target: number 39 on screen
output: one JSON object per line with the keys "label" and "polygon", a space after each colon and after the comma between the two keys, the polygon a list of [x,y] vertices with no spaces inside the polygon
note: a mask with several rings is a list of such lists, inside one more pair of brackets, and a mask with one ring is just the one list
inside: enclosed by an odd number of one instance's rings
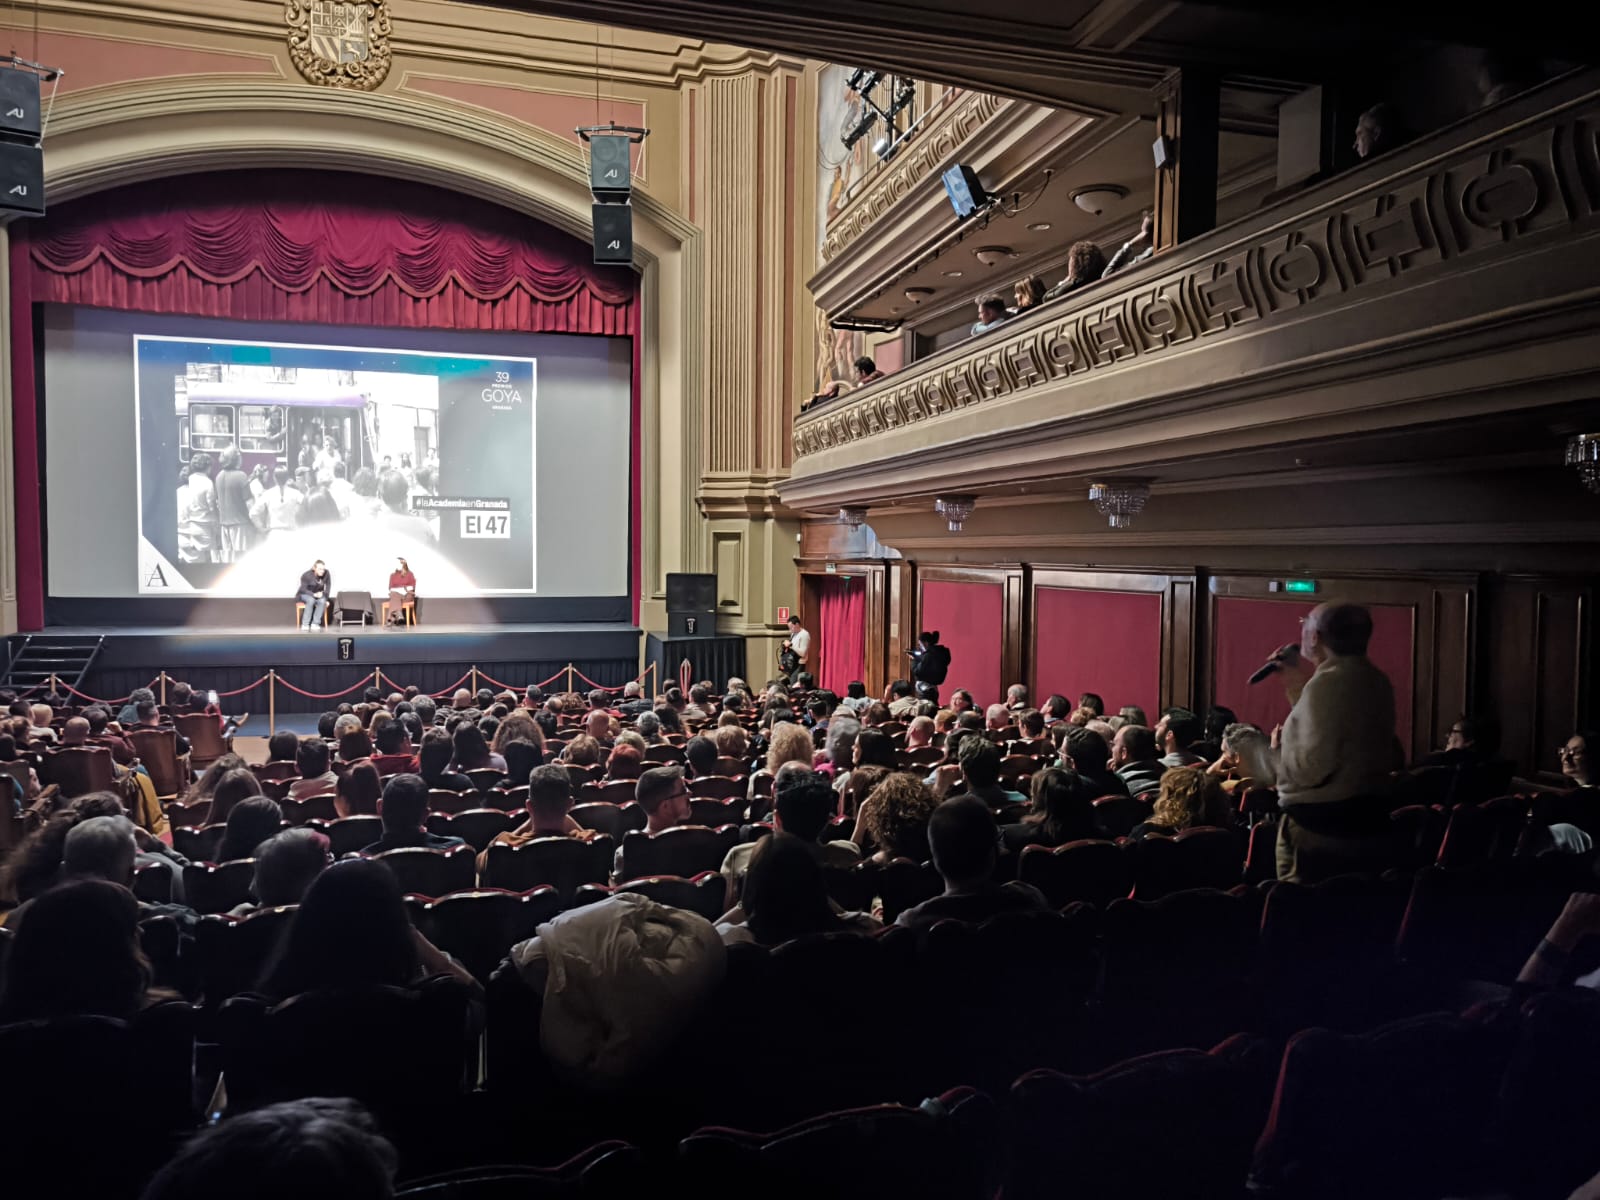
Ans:
{"label": "number 39 on screen", "polygon": [[510,514],[463,511],[460,514],[460,536],[464,539],[510,539]]}

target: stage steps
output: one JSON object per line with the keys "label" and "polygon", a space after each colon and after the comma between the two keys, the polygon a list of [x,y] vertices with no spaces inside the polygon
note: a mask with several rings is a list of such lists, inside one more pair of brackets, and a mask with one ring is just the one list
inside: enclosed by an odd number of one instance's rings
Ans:
{"label": "stage steps", "polygon": [[48,688],[52,676],[69,686],[80,690],[105,641],[104,635],[77,635],[42,632],[8,638],[9,660],[0,685],[19,692],[41,686]]}

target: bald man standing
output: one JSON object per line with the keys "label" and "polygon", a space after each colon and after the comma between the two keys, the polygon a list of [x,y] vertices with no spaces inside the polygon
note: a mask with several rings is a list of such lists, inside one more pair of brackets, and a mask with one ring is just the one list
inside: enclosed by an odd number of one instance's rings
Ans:
{"label": "bald man standing", "polygon": [[1284,813],[1277,845],[1278,878],[1312,883],[1329,875],[1385,867],[1394,842],[1389,819],[1390,773],[1397,767],[1394,692],[1389,678],[1366,657],[1373,626],[1369,610],[1355,605],[1320,605],[1302,623],[1300,647],[1287,647],[1277,656],[1293,708],[1281,728],[1278,779],[1279,804]]}

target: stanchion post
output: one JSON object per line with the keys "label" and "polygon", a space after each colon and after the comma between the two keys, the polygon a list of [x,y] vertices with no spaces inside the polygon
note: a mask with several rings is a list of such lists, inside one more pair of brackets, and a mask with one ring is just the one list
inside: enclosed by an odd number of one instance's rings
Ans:
{"label": "stanchion post", "polygon": [[49,676],[49,681],[50,691],[52,695],[59,695],[59,683],[57,674],[53,672]]}
{"label": "stanchion post", "polygon": [[160,705],[167,705],[167,674],[163,669],[159,676]]}
{"label": "stanchion post", "polygon": [[381,668],[375,666],[373,674],[373,685],[375,689],[382,693]]}
{"label": "stanchion post", "polygon": [[566,690],[569,694],[575,690],[574,683],[574,665],[570,663],[566,669],[567,681]]}
{"label": "stanchion post", "polygon": [[479,688],[478,675],[478,669],[475,664],[471,668],[470,672],[471,678],[471,689],[475,695]]}
{"label": "stanchion post", "polygon": [[276,676],[275,669],[269,668],[268,678],[269,698],[269,736],[275,732],[275,722]]}

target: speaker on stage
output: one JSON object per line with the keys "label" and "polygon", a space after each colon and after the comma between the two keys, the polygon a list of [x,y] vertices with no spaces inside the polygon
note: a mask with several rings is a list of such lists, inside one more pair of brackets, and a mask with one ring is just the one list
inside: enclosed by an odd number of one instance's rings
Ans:
{"label": "speaker on stage", "polygon": [[716,617],[716,575],[711,573],[667,573],[666,578],[666,602],[669,638],[714,636],[717,632]]}
{"label": "speaker on stage", "polygon": [[627,203],[595,203],[592,208],[594,233],[593,247],[595,264],[630,264],[633,260],[633,242],[631,224],[631,205]]}

